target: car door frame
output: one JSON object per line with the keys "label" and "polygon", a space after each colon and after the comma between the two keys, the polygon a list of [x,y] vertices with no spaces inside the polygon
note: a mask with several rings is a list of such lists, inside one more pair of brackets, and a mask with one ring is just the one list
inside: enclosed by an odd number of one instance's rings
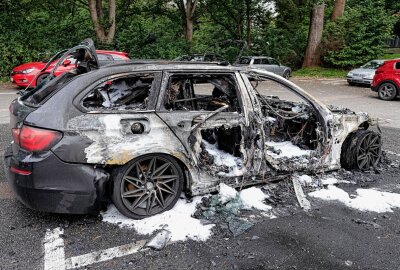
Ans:
{"label": "car door frame", "polygon": [[[168,126],[186,149],[188,157],[194,161],[194,166],[197,167],[199,172],[201,171],[197,157],[193,155],[192,150],[189,144],[189,137],[191,133],[190,129],[192,126],[193,119],[197,117],[204,117],[212,111],[169,111],[164,108],[164,99],[170,79],[173,75],[180,74],[184,75],[189,74],[213,74],[224,75],[224,74],[232,76],[235,80],[238,89],[236,89],[239,101],[239,106],[241,106],[241,112],[234,115],[237,112],[220,113],[218,114],[219,118],[215,119],[209,119],[206,126],[216,126],[214,127],[225,125],[222,120],[220,124],[217,120],[223,117],[232,119],[237,118],[242,130],[242,135],[248,136],[248,132],[243,132],[243,128],[249,129],[252,123],[250,114],[254,111],[253,104],[240,74],[238,71],[229,71],[225,70],[221,71],[215,70],[186,70],[182,71],[170,70],[164,72],[162,83],[156,107],[156,113]],[[257,163],[253,163],[249,162],[248,149],[244,148],[242,153],[243,155],[243,163],[246,168],[243,177],[250,178],[258,174]],[[262,126],[256,126],[255,129],[260,129]],[[182,120],[184,123],[182,125],[178,126]],[[181,133],[178,128],[182,128]],[[230,113],[232,117],[228,117]],[[242,147],[245,147],[244,142]]]}

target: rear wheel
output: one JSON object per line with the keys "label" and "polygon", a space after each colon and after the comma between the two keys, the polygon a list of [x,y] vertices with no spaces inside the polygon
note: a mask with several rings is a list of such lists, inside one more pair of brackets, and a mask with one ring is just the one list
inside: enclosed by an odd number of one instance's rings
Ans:
{"label": "rear wheel", "polygon": [[383,100],[393,100],[397,95],[397,90],[396,86],[392,83],[388,82],[381,84],[378,89],[378,96]]}
{"label": "rear wheel", "polygon": [[37,77],[36,83],[36,87],[37,86],[43,82],[45,78],[46,79],[49,75],[49,73],[44,73],[40,75]]}
{"label": "rear wheel", "polygon": [[115,170],[113,177],[114,178],[112,200],[119,211],[126,216],[135,219],[140,219],[161,213],[170,209],[175,205],[182,191],[184,179],[183,173],[178,163],[171,157],[161,154],[153,154],[140,157],[122,167]]}
{"label": "rear wheel", "polygon": [[382,145],[381,138],[380,134],[369,130],[360,130],[353,133],[347,138],[342,147],[341,158],[342,167],[349,170],[354,169],[362,170],[363,171],[368,170],[377,166],[380,160],[381,156],[381,149]]}

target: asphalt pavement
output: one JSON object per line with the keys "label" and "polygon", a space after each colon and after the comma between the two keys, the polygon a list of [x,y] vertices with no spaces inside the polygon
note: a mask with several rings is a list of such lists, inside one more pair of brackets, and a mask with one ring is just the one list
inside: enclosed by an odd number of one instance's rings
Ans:
{"label": "asphalt pavement", "polygon": [[[387,213],[363,212],[349,208],[344,204],[311,199],[312,210],[309,214],[296,207],[289,213],[274,219],[266,218],[238,237],[216,230],[210,240],[203,242],[190,241],[172,243],[160,251],[147,250],[93,264],[80,268],[102,269],[289,269],[400,269],[400,251],[398,247],[400,240],[400,209]],[[44,241],[46,234],[57,228],[64,229],[59,239],[63,240],[66,259],[97,251],[111,252],[110,248],[147,240],[149,236],[138,235],[133,229],[125,229],[104,222],[97,216],[60,215],[40,213],[26,208],[16,200],[7,183],[1,158],[0,163],[0,269],[44,269],[48,250]],[[349,107],[354,110],[370,112],[373,116],[389,120],[383,126],[384,149],[390,151],[388,156],[391,161],[400,160],[400,113],[399,100],[389,102],[381,101],[367,88],[346,86],[344,80],[316,80],[294,79],[294,81],[325,102]],[[354,174],[353,179],[357,184],[340,187],[350,192],[360,187],[373,188],[400,193],[400,178],[398,169],[386,169],[378,173]],[[16,95],[16,89],[0,88],[0,156],[2,156],[7,145],[11,139],[7,124],[8,118],[8,104]],[[57,246],[53,246],[50,252],[57,251]],[[98,259],[104,255],[97,254]]]}

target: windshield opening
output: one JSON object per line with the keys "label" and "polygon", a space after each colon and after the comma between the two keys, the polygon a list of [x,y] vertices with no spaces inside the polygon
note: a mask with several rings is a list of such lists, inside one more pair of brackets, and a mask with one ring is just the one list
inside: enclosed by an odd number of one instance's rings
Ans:
{"label": "windshield opening", "polygon": [[371,61],[365,64],[366,65],[361,66],[361,68],[372,69],[376,69],[380,67],[383,63],[384,62],[378,61]]}

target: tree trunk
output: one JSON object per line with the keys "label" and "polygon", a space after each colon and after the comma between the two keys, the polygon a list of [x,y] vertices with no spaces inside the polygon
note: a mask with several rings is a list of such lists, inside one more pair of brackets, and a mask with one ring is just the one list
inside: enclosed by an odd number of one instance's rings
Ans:
{"label": "tree trunk", "polygon": [[106,29],[104,26],[105,24],[103,20],[103,11],[102,0],[88,0],[88,6],[95,33],[98,40],[102,43],[108,44],[112,43],[115,35],[116,25],[115,21],[116,13],[116,5],[115,0],[109,0],[108,23],[109,27]]}
{"label": "tree trunk", "polygon": [[320,63],[320,58],[319,47],[321,42],[323,30],[324,22],[324,16],[325,4],[323,3],[314,5],[310,19],[310,23],[308,37],[308,41],[304,59],[302,67],[309,67],[318,66]]}
{"label": "tree trunk", "polygon": [[246,21],[247,25],[246,30],[246,38],[247,44],[250,49],[251,45],[251,0],[246,0]]}
{"label": "tree trunk", "polygon": [[193,40],[193,20],[190,18],[186,17],[185,34],[185,39],[190,42]]}
{"label": "tree trunk", "polygon": [[345,8],[346,0],[335,0],[334,7],[331,17],[331,21],[336,21],[339,17],[343,16]]}

